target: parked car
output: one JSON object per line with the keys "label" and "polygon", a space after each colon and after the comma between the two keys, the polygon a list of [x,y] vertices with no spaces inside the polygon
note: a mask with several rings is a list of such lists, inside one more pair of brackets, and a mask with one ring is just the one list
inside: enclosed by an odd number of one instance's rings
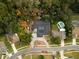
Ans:
{"label": "parked car", "polygon": [[42,51],[42,53],[49,53],[46,51]]}

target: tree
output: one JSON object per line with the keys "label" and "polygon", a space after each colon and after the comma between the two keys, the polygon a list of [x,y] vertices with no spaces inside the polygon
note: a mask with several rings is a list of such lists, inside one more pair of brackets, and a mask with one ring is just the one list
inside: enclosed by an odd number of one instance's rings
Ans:
{"label": "tree", "polygon": [[43,55],[39,55],[39,59],[44,59],[44,56]]}
{"label": "tree", "polygon": [[48,37],[50,38],[50,43],[53,44],[60,44],[60,37],[56,37],[55,39],[52,35]]}
{"label": "tree", "polygon": [[29,45],[31,41],[31,36],[32,38],[31,33],[25,33],[25,31],[20,28],[20,32],[18,32],[19,37],[20,39],[20,43],[24,45]]}
{"label": "tree", "polygon": [[7,8],[7,7],[4,3],[0,2],[0,16],[4,16],[8,13]]}
{"label": "tree", "polygon": [[4,33],[5,31],[5,29],[3,29],[7,26],[5,24],[4,26],[4,21],[6,20],[3,19],[8,13],[7,7],[4,3],[0,2],[0,33]]}

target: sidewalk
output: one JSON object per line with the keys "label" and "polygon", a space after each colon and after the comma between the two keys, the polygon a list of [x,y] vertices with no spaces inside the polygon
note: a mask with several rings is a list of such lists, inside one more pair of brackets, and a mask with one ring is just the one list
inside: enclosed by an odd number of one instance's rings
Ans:
{"label": "sidewalk", "polygon": [[[11,45],[15,54],[16,53],[18,52],[16,48],[14,43],[11,44]],[[20,56],[18,56],[18,59],[22,59],[22,57]]]}

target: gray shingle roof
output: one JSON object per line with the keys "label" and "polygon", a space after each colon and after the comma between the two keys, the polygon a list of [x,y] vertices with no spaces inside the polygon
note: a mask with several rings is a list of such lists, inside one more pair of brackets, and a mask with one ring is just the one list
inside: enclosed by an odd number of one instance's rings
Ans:
{"label": "gray shingle roof", "polygon": [[50,22],[42,21],[36,21],[33,26],[33,28],[37,28],[37,35],[38,37],[42,37],[43,35],[47,35],[49,33],[50,29]]}

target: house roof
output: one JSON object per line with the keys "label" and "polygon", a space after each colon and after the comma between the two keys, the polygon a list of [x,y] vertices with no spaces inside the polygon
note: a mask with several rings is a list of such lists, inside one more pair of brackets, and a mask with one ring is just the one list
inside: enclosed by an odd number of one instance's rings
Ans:
{"label": "house roof", "polygon": [[49,33],[50,29],[50,22],[42,21],[36,21],[35,23],[34,21],[33,28],[34,30],[36,27],[37,31],[37,37],[42,37],[43,35],[47,35]]}
{"label": "house roof", "polygon": [[13,34],[6,34],[7,39],[11,42],[13,43],[17,43],[19,41],[19,37],[18,37],[17,33]]}

